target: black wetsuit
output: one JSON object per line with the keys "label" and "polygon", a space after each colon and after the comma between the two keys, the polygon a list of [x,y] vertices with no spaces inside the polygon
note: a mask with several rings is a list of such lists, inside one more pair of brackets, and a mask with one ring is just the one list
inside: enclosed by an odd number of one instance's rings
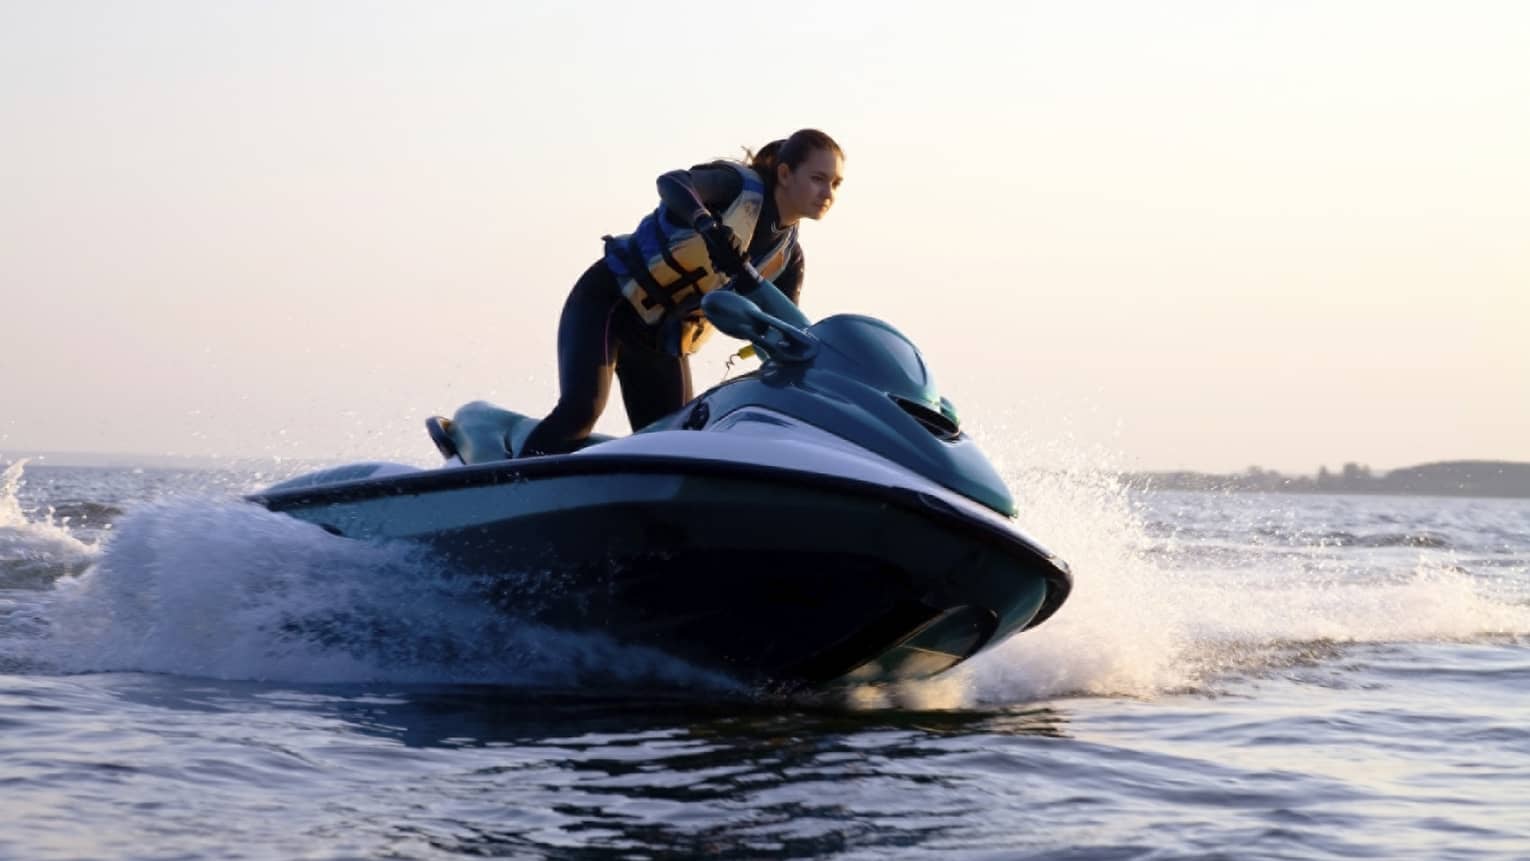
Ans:
{"label": "black wetsuit", "polygon": [[[615,277],[603,258],[591,265],[575,284],[563,308],[558,331],[559,400],[553,411],[534,428],[518,455],[565,453],[579,448],[592,431],[608,400],[613,372],[620,379],[623,400],[632,430],[638,430],[680,408],[693,397],[688,356],[669,353],[659,344],[659,327],[646,324],[621,292]],[[724,211],[743,190],[743,180],[736,170],[725,165],[700,165],[688,171],[674,171],[659,177],[658,188],[665,215],[675,227],[689,227],[692,217],[703,207],[715,213]],[[757,225],[748,245],[749,256],[754,259],[778,245],[789,228],[779,228],[773,195],[767,192]],[[794,243],[786,268],[773,282],[795,304],[800,291],[805,262],[800,246]]]}

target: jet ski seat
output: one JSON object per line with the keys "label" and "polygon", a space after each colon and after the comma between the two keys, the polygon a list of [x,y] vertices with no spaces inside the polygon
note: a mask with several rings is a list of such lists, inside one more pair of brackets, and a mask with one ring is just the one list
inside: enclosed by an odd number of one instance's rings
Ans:
{"label": "jet ski seat", "polygon": [[[494,462],[514,458],[539,420],[483,401],[475,401],[462,406],[450,419],[434,415],[424,422],[431,439],[444,458],[458,457],[465,464]],[[615,439],[609,435],[591,434],[585,446]]]}

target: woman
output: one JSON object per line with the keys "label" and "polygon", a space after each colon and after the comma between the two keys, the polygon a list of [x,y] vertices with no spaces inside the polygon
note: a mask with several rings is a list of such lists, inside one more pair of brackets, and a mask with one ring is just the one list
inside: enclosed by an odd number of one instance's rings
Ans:
{"label": "woman", "polygon": [[632,429],[637,430],[683,406],[693,395],[688,358],[710,332],[700,308],[701,297],[739,275],[746,260],[795,303],[800,292],[804,265],[796,227],[802,218],[819,219],[829,210],[842,179],[843,154],[838,144],[821,131],[805,129],[766,145],[745,164],[724,160],[664,174],[657,180],[661,204],[630,234],[605,238],[605,252],[574,285],[561,314],[558,336],[560,398],[551,413],[536,426],[518,454],[524,456],[570,452],[583,445],[607,403],[613,372],[621,381],[623,399]]}

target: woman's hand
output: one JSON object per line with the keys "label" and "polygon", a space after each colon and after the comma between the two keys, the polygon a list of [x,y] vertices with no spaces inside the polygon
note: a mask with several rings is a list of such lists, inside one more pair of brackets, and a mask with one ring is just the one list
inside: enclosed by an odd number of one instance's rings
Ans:
{"label": "woman's hand", "polygon": [[721,223],[709,213],[697,217],[694,223],[694,228],[706,244],[714,271],[734,279],[743,272],[745,260],[743,244],[731,228]]}

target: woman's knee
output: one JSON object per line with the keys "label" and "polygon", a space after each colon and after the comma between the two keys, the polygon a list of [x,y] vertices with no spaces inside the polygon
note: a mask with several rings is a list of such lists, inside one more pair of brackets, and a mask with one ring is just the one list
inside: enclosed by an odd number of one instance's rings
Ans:
{"label": "woman's knee", "polygon": [[565,430],[568,435],[576,437],[587,436],[593,429],[603,410],[604,404],[601,399],[594,399],[587,397],[571,397],[567,395],[561,397],[546,419],[554,425]]}

